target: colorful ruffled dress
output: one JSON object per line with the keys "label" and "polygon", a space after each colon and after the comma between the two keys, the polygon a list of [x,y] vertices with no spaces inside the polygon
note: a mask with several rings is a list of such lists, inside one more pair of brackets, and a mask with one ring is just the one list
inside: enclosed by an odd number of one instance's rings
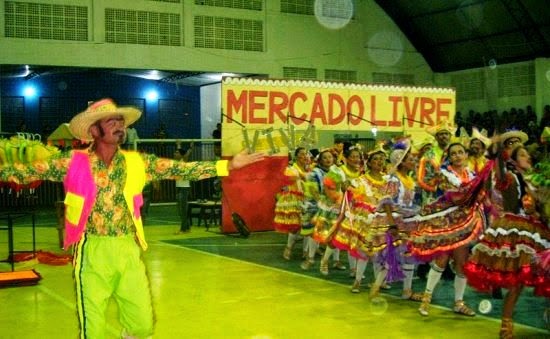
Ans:
{"label": "colorful ruffled dress", "polygon": [[[540,264],[548,254],[550,246],[550,234],[549,225],[533,215],[526,214],[523,207],[530,203],[532,198],[523,188],[521,177],[511,172],[507,172],[502,182],[495,182],[493,201],[501,211],[493,218],[489,228],[485,231],[480,241],[473,249],[473,254],[464,269],[469,284],[480,291],[489,291],[495,288],[507,288],[520,285],[533,286],[535,294],[550,297],[550,271],[545,266]],[[510,207],[516,205],[515,209]]]}
{"label": "colorful ruffled dress", "polygon": [[403,243],[401,243],[397,249],[398,257],[399,262],[403,264],[415,264],[419,261],[413,258],[407,245],[407,242],[412,232],[416,230],[416,229],[405,228],[412,225],[403,223],[403,218],[408,218],[417,215],[420,211],[420,206],[414,203],[417,201],[416,197],[417,187],[415,180],[410,175],[404,175],[399,172],[394,172],[389,179],[397,182],[397,193],[394,199],[394,209],[398,216],[394,218],[399,230],[399,236]]}
{"label": "colorful ruffled dress", "polygon": [[386,234],[389,226],[387,215],[382,207],[387,204],[392,204],[392,200],[397,191],[396,182],[388,182],[388,177],[384,176],[382,180],[373,179],[368,173],[358,178],[353,180],[346,193],[346,198],[344,203],[345,211],[345,217],[342,221],[332,242],[335,247],[349,251],[352,256],[363,259],[373,255],[386,248],[387,244]]}
{"label": "colorful ruffled dress", "polygon": [[435,257],[476,241],[480,236],[486,223],[481,201],[484,193],[483,189],[485,180],[492,169],[492,165],[486,167],[478,177],[466,167],[461,174],[457,174],[450,166],[441,169],[441,173],[444,177],[444,182],[439,185],[446,192],[434,202],[424,206],[418,215],[403,219],[402,227],[411,231],[409,241],[409,247],[411,254],[421,261],[429,261]]}
{"label": "colorful ruffled dress", "polygon": [[292,165],[287,167],[284,174],[288,180],[288,182],[277,195],[276,198],[274,222],[274,228],[277,232],[286,233],[295,233],[299,231],[302,223],[301,220],[303,209],[304,194],[303,181],[306,177],[307,171],[299,166],[299,165],[295,163]]}
{"label": "colorful ruffled dress", "polygon": [[328,172],[328,169],[323,169],[322,167],[318,166],[306,175],[306,179],[304,183],[304,194],[303,211],[301,219],[301,229],[300,234],[304,236],[309,236],[313,234],[314,229],[313,218],[318,210],[318,203],[323,191],[323,182],[324,178]]}
{"label": "colorful ruffled dress", "polygon": [[351,180],[350,176],[358,177],[361,172],[352,172],[348,170],[346,164],[340,167],[333,165],[323,179],[323,194],[321,194],[318,204],[318,210],[312,220],[314,227],[313,237],[318,243],[325,244],[331,242],[339,225],[339,217],[342,211],[343,206],[344,186],[347,180]]}

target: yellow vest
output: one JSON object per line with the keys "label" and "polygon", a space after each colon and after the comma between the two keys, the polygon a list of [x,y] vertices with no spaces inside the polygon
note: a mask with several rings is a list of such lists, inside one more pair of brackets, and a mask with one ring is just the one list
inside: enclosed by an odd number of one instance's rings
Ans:
{"label": "yellow vest", "polygon": [[[71,161],[64,183],[66,192],[65,202],[66,208],[65,217],[66,235],[72,234],[71,239],[65,241],[65,247],[79,240],[85,231],[85,225],[91,212],[91,207],[95,202],[95,185],[92,185],[93,179],[90,169],[89,157],[82,158],[82,152],[78,152],[81,161]],[[121,151],[125,158],[127,174],[123,194],[133,220],[139,244],[144,251],[148,247],[145,239],[142,220],[140,212],[140,208],[143,204],[142,190],[145,185],[146,181],[145,165],[139,153],[133,152]],[[86,166],[89,170],[82,170]],[[72,158],[75,159],[74,153]]]}

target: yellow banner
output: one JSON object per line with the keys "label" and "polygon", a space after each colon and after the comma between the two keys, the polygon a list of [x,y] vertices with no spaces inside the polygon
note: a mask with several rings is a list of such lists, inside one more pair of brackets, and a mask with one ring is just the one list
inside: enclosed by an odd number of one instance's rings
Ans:
{"label": "yellow banner", "polygon": [[444,120],[453,121],[455,113],[455,90],[451,88],[417,87],[326,82],[298,80],[279,80],[236,78],[225,78],[222,83],[222,103],[223,155],[232,155],[245,148],[272,153],[286,154],[300,143],[314,145],[317,133],[324,131],[369,131],[374,127],[383,132],[394,132],[402,134],[417,136],[424,134],[425,129]]}

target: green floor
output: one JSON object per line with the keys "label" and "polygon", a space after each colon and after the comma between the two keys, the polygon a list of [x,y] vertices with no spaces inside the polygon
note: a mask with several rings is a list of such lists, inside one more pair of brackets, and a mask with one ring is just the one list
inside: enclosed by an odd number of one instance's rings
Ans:
{"label": "green floor", "polygon": [[[376,303],[371,303],[366,292],[356,295],[349,292],[351,281],[344,272],[332,271],[328,278],[322,277],[316,269],[305,273],[299,267],[301,249],[296,247],[295,258],[289,262],[281,258],[286,236],[271,232],[255,233],[247,239],[222,235],[213,230],[206,232],[203,228],[193,227],[192,232],[184,235],[175,235],[178,225],[174,206],[153,206],[146,222],[146,232],[150,247],[144,256],[149,271],[156,315],[156,327],[155,338],[465,338],[497,338],[499,323],[500,300],[493,300],[493,312],[487,316],[467,318],[456,315],[448,309],[452,295],[452,282],[443,281],[434,296],[434,306],[429,318],[420,317],[416,310],[418,304],[397,299],[400,288],[398,283]],[[37,286],[0,288],[0,338],[75,338],[78,331],[70,266],[49,266],[30,261],[16,264],[16,270],[35,268],[43,277]],[[516,318],[516,337],[521,338],[548,338],[548,332],[544,330],[543,311],[548,304],[546,300],[530,297],[530,290],[522,295]],[[62,253],[57,247],[55,218],[50,211],[37,214],[37,249]],[[15,237],[17,248],[25,249],[32,245],[30,227],[22,225],[16,227]],[[116,338],[120,332],[115,304],[111,303],[107,313],[109,325],[106,331],[108,338]],[[488,298],[468,289],[465,299],[474,307],[480,299]],[[5,232],[0,232],[0,258],[5,258],[7,245]],[[422,289],[423,282],[419,278],[413,282],[418,291]],[[0,263],[0,272],[9,270],[8,263]],[[367,272],[367,281],[371,281],[371,272]]]}
{"label": "green floor", "polygon": [[[350,286],[353,281],[349,276],[347,271],[332,270],[327,278],[321,275],[318,270],[318,258],[316,267],[308,271],[304,271],[299,267],[301,262],[301,244],[295,247],[293,260],[287,261],[282,259],[282,254],[286,241],[286,236],[273,232],[264,232],[260,233],[254,233],[247,239],[230,236],[188,239],[182,239],[166,240],[166,242],[203,251],[280,269]],[[546,325],[542,316],[546,307],[550,306],[546,300],[533,295],[532,289],[525,289],[521,299],[516,307],[516,321],[533,327],[545,328]],[[486,299],[490,300],[493,306],[492,310],[487,316],[499,318],[502,310],[502,299],[494,299],[489,295],[477,292],[467,287],[464,299],[473,307],[477,306],[481,300]],[[454,296],[453,280],[442,280],[433,294],[433,303],[445,307],[453,306]],[[403,288],[401,282],[395,282],[390,290],[385,291],[386,294],[399,297]],[[368,290],[367,284],[373,280],[372,265],[369,265],[365,274],[364,290]],[[413,291],[423,291],[425,287],[425,281],[417,278],[413,282]],[[343,252],[340,259],[347,264],[347,255]]]}

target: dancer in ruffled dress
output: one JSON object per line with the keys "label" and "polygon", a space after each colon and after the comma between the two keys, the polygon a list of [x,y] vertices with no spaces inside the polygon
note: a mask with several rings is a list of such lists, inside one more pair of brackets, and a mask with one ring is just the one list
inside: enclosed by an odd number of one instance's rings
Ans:
{"label": "dancer in ruffled dress", "polygon": [[452,257],[455,274],[454,286],[455,292],[455,303],[453,309],[455,313],[474,317],[475,312],[464,303],[463,298],[466,285],[466,279],[463,273],[463,267],[469,255],[469,245],[477,240],[484,228],[485,219],[480,200],[484,198],[483,182],[490,172],[490,165],[483,170],[478,178],[474,180],[475,175],[467,166],[467,152],[465,146],[459,143],[452,143],[448,149],[450,164],[440,170],[440,175],[436,177],[438,181],[438,187],[446,193],[434,202],[423,207],[420,215],[403,219],[404,225],[412,230],[409,245],[412,254],[422,260],[431,260],[431,268],[428,274],[426,288],[418,312],[423,316],[428,316],[432,294],[448,262]]}
{"label": "dancer in ruffled dress", "polygon": [[[329,269],[328,260],[332,254],[339,256],[339,249],[331,246],[332,239],[341,221],[341,214],[343,207],[343,202],[344,192],[352,179],[359,177],[362,171],[362,161],[360,148],[352,146],[344,151],[346,164],[339,166],[332,166],[330,170],[324,178],[323,185],[323,193],[318,205],[319,209],[313,220],[314,226],[314,238],[318,243],[327,244],[326,249],[320,264],[320,273],[323,275],[329,275]],[[341,270],[346,270],[345,266],[339,261],[339,257],[333,257],[334,261],[333,268]],[[355,261],[348,258],[351,268],[355,270]]]}
{"label": "dancer in ruffled dress", "polygon": [[[534,286],[534,293],[550,298],[550,272],[544,269],[545,265],[536,265],[544,253],[548,254],[550,246],[550,232],[547,217],[541,204],[549,201],[537,201],[537,188],[529,184],[525,175],[531,168],[531,158],[528,151],[519,142],[513,150],[506,149],[506,142],[513,138],[520,140],[525,138],[526,134],[520,131],[509,131],[499,137],[501,152],[495,172],[494,194],[492,197],[493,205],[497,210],[481,240],[473,249],[473,253],[465,268],[469,284],[479,290],[490,291],[496,288],[504,288],[509,289],[504,299],[500,334],[500,338],[513,338],[513,310],[524,286]],[[509,157],[508,168],[504,168],[504,159]]]}
{"label": "dancer in ruffled dress", "polygon": [[304,147],[300,147],[295,150],[294,157],[294,163],[285,169],[285,175],[288,181],[287,183],[277,195],[276,199],[274,223],[274,227],[277,232],[288,234],[287,243],[283,253],[283,258],[290,261],[292,250],[298,237],[301,228],[302,206],[304,199],[304,190],[303,183],[309,170],[309,156],[307,151]]}
{"label": "dancer in ruffled dress", "polygon": [[318,210],[318,203],[323,193],[323,181],[325,176],[334,165],[336,153],[334,149],[322,149],[316,157],[316,166],[307,175],[304,185],[305,197],[303,207],[301,235],[306,237],[308,251],[307,256],[301,265],[301,269],[308,270],[314,265],[314,258],[319,245],[312,237],[314,229],[312,220]]}
{"label": "dancer in ruffled dress", "polygon": [[[396,144],[390,156],[390,162],[393,166],[390,175],[390,182],[397,181],[397,193],[394,199],[394,208],[400,217],[408,218],[417,214],[421,207],[415,204],[416,185],[415,178],[410,174],[414,172],[416,165],[416,159],[411,151],[411,147],[407,145],[408,139]],[[416,265],[418,262],[410,253],[407,248],[406,244],[400,244],[398,251],[398,257],[404,277],[403,284],[402,299],[417,301],[421,301],[423,294],[412,292],[412,282]],[[402,225],[401,218],[396,218],[395,222],[398,226],[401,238],[405,239],[409,237],[412,230],[399,227]]]}
{"label": "dancer in ruffled dress", "polygon": [[396,192],[395,185],[389,185],[387,180],[382,171],[385,167],[386,159],[385,151],[380,147],[368,153],[367,158],[368,172],[351,181],[345,196],[342,222],[335,235],[332,242],[333,246],[346,250],[353,258],[356,263],[356,270],[350,272],[355,279],[351,289],[351,293],[360,293],[360,287],[369,257],[385,249],[387,244],[386,233],[394,224],[393,218],[391,214],[392,197]]}

